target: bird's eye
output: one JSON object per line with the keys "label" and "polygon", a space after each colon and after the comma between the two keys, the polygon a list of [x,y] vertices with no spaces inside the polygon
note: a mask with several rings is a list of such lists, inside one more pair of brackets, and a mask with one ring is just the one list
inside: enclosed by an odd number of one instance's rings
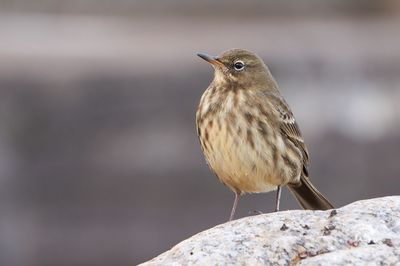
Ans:
{"label": "bird's eye", "polygon": [[239,61],[235,61],[233,67],[234,65],[234,69],[237,71],[240,71],[244,69],[244,65],[245,66],[243,61],[237,60]]}

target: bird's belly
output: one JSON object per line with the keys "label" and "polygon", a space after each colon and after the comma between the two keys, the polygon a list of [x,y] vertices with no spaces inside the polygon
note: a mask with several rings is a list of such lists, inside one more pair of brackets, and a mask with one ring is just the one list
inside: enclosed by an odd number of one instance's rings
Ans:
{"label": "bird's belly", "polygon": [[[273,191],[278,185],[299,182],[302,168],[302,162],[300,152],[297,148],[288,149],[289,144],[267,115],[262,114],[249,105],[245,97],[238,97],[236,104],[234,94],[230,94],[224,99],[219,101],[219,104],[211,108],[209,103],[200,105],[197,117],[198,132],[203,151],[209,166],[222,182],[235,192],[253,193]],[[201,97],[208,99],[207,92]]]}
{"label": "bird's belly", "polygon": [[226,158],[216,155],[214,159],[210,164],[220,180],[234,191],[249,193],[267,192],[275,189],[279,185],[278,182],[273,182],[275,174],[267,169],[262,169],[256,166],[262,164],[262,162],[258,160],[253,160],[249,159],[243,160],[238,156],[232,155],[230,161]]}
{"label": "bird's belly", "polygon": [[267,192],[275,189],[284,182],[281,177],[279,170],[273,162],[271,147],[262,141],[257,139],[257,135],[253,136],[254,147],[248,143],[245,135],[241,136],[234,132],[226,132],[223,128],[220,132],[210,137],[210,145],[213,146],[212,152],[206,153],[206,157],[209,164],[220,180],[222,182],[234,191],[246,193],[252,193]]}

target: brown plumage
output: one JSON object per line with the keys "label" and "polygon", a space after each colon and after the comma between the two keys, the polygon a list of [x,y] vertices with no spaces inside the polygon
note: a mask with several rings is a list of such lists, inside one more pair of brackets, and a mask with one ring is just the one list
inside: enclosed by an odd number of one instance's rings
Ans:
{"label": "brown plumage", "polygon": [[234,49],[223,53],[219,56],[215,57],[202,54],[197,54],[215,68],[214,79],[202,96],[196,115],[197,130],[202,149],[210,169],[216,174],[220,181],[230,188],[235,194],[235,199],[230,218],[233,219],[236,208],[240,195],[247,193],[257,193],[271,191],[277,189],[276,211],[279,209],[279,204],[281,187],[287,185],[290,190],[303,208],[324,210],[333,208],[332,204],[312,185],[308,177],[307,165],[310,158],[299,128],[289,107],[279,92],[277,84],[267,67],[257,55],[246,50]]}

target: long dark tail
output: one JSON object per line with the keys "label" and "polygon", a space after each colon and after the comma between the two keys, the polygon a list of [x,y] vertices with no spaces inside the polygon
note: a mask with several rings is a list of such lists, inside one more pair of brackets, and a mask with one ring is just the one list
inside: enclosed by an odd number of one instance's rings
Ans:
{"label": "long dark tail", "polygon": [[304,209],[319,210],[324,210],[333,209],[334,207],[312,184],[308,177],[302,175],[300,180],[300,184],[292,185],[287,186],[291,192],[299,203]]}

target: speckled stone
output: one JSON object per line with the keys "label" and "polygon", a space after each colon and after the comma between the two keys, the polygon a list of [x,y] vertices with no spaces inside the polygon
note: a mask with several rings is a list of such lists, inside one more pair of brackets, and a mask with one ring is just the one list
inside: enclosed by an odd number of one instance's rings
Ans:
{"label": "speckled stone", "polygon": [[140,265],[400,265],[400,195],[381,198],[359,201],[335,210],[323,211],[307,211],[301,210],[285,211],[248,217],[222,224],[197,234],[183,241],[159,256]]}

